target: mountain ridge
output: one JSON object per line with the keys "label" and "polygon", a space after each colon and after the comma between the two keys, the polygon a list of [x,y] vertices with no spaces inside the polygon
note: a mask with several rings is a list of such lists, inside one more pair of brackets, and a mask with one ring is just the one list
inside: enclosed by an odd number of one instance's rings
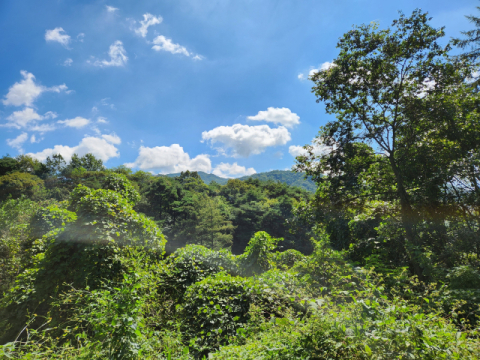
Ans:
{"label": "mountain ridge", "polygon": [[[273,171],[258,173],[238,178],[238,179],[243,181],[251,178],[266,181],[270,180],[277,181],[284,183],[288,185],[300,187],[311,192],[315,192],[316,188],[316,184],[310,179],[305,179],[304,174],[295,172],[288,170],[271,170]],[[201,179],[207,184],[209,184],[214,181],[222,185],[226,184],[230,178],[223,178],[213,174],[209,174],[201,171],[197,171]],[[161,176],[174,177],[180,176],[180,173],[174,173],[170,174],[161,175]]]}

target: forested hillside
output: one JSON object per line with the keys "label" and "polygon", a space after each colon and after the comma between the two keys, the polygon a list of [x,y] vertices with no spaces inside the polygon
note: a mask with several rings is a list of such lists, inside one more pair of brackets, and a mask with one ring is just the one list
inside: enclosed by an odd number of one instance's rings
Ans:
{"label": "forested hillside", "polygon": [[[302,188],[311,192],[315,192],[316,186],[314,182],[310,179],[305,179],[304,173],[300,173],[286,170],[273,170],[275,171],[264,172],[238,178],[239,180],[258,179],[263,181],[267,181],[271,180],[278,182],[284,183],[288,185]],[[224,185],[228,182],[228,179],[219,177],[213,174],[209,174],[199,171],[197,172],[200,177],[207,185],[214,181],[219,184]],[[171,177],[177,177],[181,175],[180,173],[176,173],[165,175]]]}
{"label": "forested hillside", "polygon": [[[68,161],[56,153],[42,162],[25,155],[0,158],[0,358],[24,359],[400,359],[480,359],[479,322],[480,306],[480,98],[478,90],[479,18],[473,17],[478,29],[441,47],[445,31],[431,27],[427,14],[417,10],[409,16],[401,14],[390,28],[382,29],[375,23],[354,27],[338,40],[338,55],[329,66],[311,74],[314,95],[334,117],[319,133],[306,153],[296,158],[297,175],[281,172],[206,184],[197,172],[186,171],[172,177],[156,176],[122,166],[108,169],[93,154],[75,155]],[[315,193],[285,183],[305,173],[315,182]],[[454,45],[474,49],[454,56],[451,52]],[[329,149],[318,153],[316,144]]]}

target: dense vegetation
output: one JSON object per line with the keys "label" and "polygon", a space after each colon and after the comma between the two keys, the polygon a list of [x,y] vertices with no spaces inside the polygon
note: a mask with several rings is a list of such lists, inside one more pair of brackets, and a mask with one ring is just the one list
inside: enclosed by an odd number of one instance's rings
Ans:
{"label": "dense vegetation", "polygon": [[[315,192],[316,186],[314,182],[309,178],[305,178],[304,174],[296,172],[284,170],[273,170],[275,171],[264,172],[238,178],[239,180],[258,179],[263,181],[267,181],[271,180],[280,182],[289,185],[299,187],[312,192]],[[207,185],[214,181],[219,184],[224,185],[228,183],[228,179],[219,177],[213,174],[208,174],[200,171],[197,172],[200,177]],[[181,175],[180,173],[179,173],[165,175],[171,177],[177,177]]]}
{"label": "dense vegetation", "polygon": [[[313,146],[306,146],[307,154],[297,158],[296,168],[316,181],[316,194],[280,182],[251,179],[205,184],[197,172],[184,172],[175,177],[156,176],[122,167],[107,169],[93,155],[73,156],[69,164],[58,154],[42,163],[27,156],[0,158],[0,358],[238,359],[478,359],[480,355],[479,331],[480,297],[480,123],[478,83],[473,74],[478,70],[478,32],[465,32],[465,36],[442,48],[437,42],[444,30],[430,28],[426,14],[417,10],[409,17],[401,15],[388,30],[379,30],[377,23],[356,27],[339,39],[339,53],[332,66],[312,75],[314,93],[337,118],[321,128],[317,141],[331,150],[318,156]],[[452,44],[474,48],[460,56],[449,56]],[[480,19],[471,17],[478,27]]]}

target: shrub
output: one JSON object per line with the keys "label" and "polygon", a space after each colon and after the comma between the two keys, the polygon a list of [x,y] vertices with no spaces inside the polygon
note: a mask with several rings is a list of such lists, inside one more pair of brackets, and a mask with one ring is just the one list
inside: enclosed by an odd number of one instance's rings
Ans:
{"label": "shrub", "polygon": [[276,247],[279,241],[284,240],[281,238],[273,238],[267,233],[263,231],[259,231],[251,238],[243,254],[237,257],[237,260],[242,274],[249,276],[269,270],[275,266],[274,259],[274,255],[272,252]]}
{"label": "shrub", "polygon": [[302,253],[298,251],[293,249],[291,249],[281,252],[276,252],[274,255],[274,259],[276,266],[281,268],[288,269],[292,267],[298,262],[305,260],[306,258]]}
{"label": "shrub", "polygon": [[219,272],[226,271],[232,274],[237,274],[238,272],[234,256],[229,252],[225,250],[215,251],[199,245],[188,245],[184,248],[181,248],[166,259],[166,266],[161,276],[159,291],[167,298],[171,300],[176,304],[182,301],[185,292],[189,286]]}
{"label": "shrub", "polygon": [[248,279],[240,277],[233,277],[225,273],[218,273],[192,285],[186,291],[181,311],[183,322],[183,330],[185,338],[189,340],[194,353],[201,357],[222,345],[226,345],[246,327],[251,315],[249,311],[252,305],[256,305],[264,317],[277,316],[284,314],[288,304],[286,300],[280,298],[271,290]]}

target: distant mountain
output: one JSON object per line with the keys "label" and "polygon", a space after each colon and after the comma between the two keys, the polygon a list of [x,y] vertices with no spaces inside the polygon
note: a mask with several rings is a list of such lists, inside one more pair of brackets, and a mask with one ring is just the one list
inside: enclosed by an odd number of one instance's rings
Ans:
{"label": "distant mountain", "polygon": [[241,180],[245,180],[249,178],[252,178],[261,180],[266,181],[270,180],[277,181],[284,183],[288,185],[300,187],[305,189],[311,192],[315,192],[317,187],[315,183],[310,179],[305,179],[304,174],[291,171],[274,170],[274,171],[252,174],[254,175],[238,178]]}
{"label": "distant mountain", "polygon": [[[238,179],[245,180],[249,178],[260,179],[258,180],[266,181],[270,180],[277,181],[284,183],[288,185],[295,186],[305,189],[311,192],[315,192],[316,188],[316,184],[310,179],[305,179],[304,174],[291,171],[274,170],[274,171],[267,172],[254,174],[250,176],[245,176]],[[225,185],[229,179],[219,177],[213,174],[208,174],[204,172],[198,171],[199,176],[206,184],[210,184],[210,182],[214,181],[221,185]],[[174,173],[165,175],[169,177],[175,177],[180,176],[180,173]]]}

